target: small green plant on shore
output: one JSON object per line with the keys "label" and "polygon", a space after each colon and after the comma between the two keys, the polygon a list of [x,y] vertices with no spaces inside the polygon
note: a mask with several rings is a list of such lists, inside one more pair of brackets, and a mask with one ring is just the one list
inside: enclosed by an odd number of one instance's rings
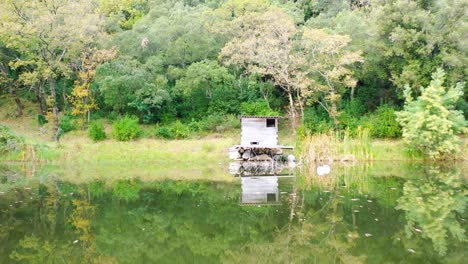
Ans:
{"label": "small green plant on shore", "polygon": [[76,126],[75,120],[73,120],[70,116],[66,115],[60,119],[60,123],[59,126],[63,133],[66,133],[76,129],[77,125]]}
{"label": "small green plant on shore", "polygon": [[188,137],[189,137],[191,131],[190,130],[189,126],[183,124],[179,121],[177,121],[170,125],[157,127],[155,131],[155,135],[157,138],[170,139],[184,139]]}
{"label": "small green plant on shore", "polygon": [[114,122],[113,127],[112,135],[116,140],[121,141],[127,141],[132,140],[137,138],[141,135],[141,131],[139,127],[138,120],[139,119],[127,116],[125,116],[120,119]]}
{"label": "small green plant on shore", "polygon": [[464,84],[459,83],[454,87],[444,87],[445,73],[442,69],[438,69],[432,76],[432,80],[428,87],[420,89],[421,95],[415,99],[411,96],[411,88],[407,85],[404,94],[406,100],[404,110],[397,113],[398,121],[403,128],[403,137],[409,148],[418,149],[426,157],[433,159],[443,159],[452,157],[460,151],[461,140],[458,135],[466,131],[467,123],[461,111],[454,109],[458,100],[463,94],[463,90]]}
{"label": "small green plant on shore", "polygon": [[24,148],[24,139],[20,137],[13,133],[10,128],[4,125],[0,124],[0,154],[5,154],[10,152],[19,151]]}
{"label": "small green plant on shore", "polygon": [[100,141],[106,139],[107,136],[106,135],[104,125],[101,121],[96,121],[92,123],[91,123],[90,127],[88,131],[88,137],[94,141]]}

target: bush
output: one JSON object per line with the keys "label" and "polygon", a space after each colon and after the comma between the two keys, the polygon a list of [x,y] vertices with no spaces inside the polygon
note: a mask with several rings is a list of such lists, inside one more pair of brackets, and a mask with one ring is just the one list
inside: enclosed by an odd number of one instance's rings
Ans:
{"label": "bush", "polygon": [[94,141],[98,141],[106,139],[107,136],[106,135],[104,125],[103,123],[99,121],[94,121],[96,122],[91,123],[88,133],[89,138],[93,140]]}
{"label": "bush", "polygon": [[266,101],[262,100],[257,100],[259,101],[241,103],[240,108],[242,114],[245,115],[251,115],[270,116],[278,116],[280,112],[271,109]]}
{"label": "bush", "polygon": [[190,131],[189,127],[183,124],[179,121],[176,121],[176,122],[170,125],[166,126],[157,127],[155,131],[155,136],[159,138],[170,139],[183,139],[189,137],[190,133]]}
{"label": "bush", "polygon": [[401,127],[396,119],[395,110],[390,106],[386,105],[382,105],[377,108],[375,112],[369,115],[363,119],[362,123],[364,127],[368,128],[370,132],[372,137],[377,138],[396,138],[401,136]]}
{"label": "bush", "polygon": [[46,124],[47,122],[48,124],[48,121],[44,115],[40,114],[38,114],[38,122],[39,126],[42,126]]}
{"label": "bush", "polygon": [[66,115],[60,119],[59,128],[62,129],[63,133],[65,133],[76,129],[76,125],[75,120],[73,120],[70,116]]}
{"label": "bush", "polygon": [[308,108],[305,110],[303,123],[305,128],[310,132],[313,133],[321,133],[329,131],[333,129],[334,127],[333,123],[329,120],[328,115],[324,110],[318,110],[314,108]]}
{"label": "bush", "polygon": [[14,134],[9,127],[0,124],[0,154],[5,154],[9,152],[17,151],[21,150],[24,146],[24,139]]}
{"label": "bush", "polygon": [[222,132],[226,131],[230,129],[235,129],[240,128],[240,124],[239,120],[236,116],[232,115],[211,115],[207,116],[198,122],[199,127],[201,132],[202,131],[217,132]]}
{"label": "bush", "polygon": [[126,116],[124,116],[124,117],[114,122],[113,127],[112,135],[116,140],[123,141],[128,141],[139,137],[141,133],[141,131],[139,127],[138,120],[137,118]]}

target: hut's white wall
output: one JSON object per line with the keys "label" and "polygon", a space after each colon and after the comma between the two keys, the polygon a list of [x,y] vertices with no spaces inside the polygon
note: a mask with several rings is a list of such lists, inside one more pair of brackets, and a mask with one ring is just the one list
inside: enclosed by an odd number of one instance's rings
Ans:
{"label": "hut's white wall", "polygon": [[[274,119],[275,123],[275,127],[267,127],[267,118],[241,118],[241,145],[248,146],[248,145],[271,146],[278,146],[278,119]],[[257,144],[252,144],[252,142],[257,142]]]}
{"label": "hut's white wall", "polygon": [[[242,177],[241,180],[242,192],[241,203],[247,203],[245,204],[254,203],[271,203],[278,202],[279,198],[278,183],[278,178],[274,176],[262,176],[258,177]],[[270,199],[268,199],[269,197],[270,194]]]}

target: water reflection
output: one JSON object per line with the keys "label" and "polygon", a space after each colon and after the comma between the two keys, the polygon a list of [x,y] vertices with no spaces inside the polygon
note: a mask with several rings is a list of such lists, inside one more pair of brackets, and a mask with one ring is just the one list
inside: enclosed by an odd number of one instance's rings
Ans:
{"label": "water reflection", "polygon": [[257,164],[231,164],[231,181],[214,180],[229,177],[216,177],[218,171],[213,171],[212,180],[168,180],[154,181],[126,178],[115,179],[116,170],[108,170],[114,177],[105,174],[93,175],[90,180],[77,183],[61,180],[68,171],[50,167],[36,168],[34,173],[27,172],[28,166],[0,166],[0,263],[73,263],[463,263],[466,243],[466,182],[461,171],[452,167],[381,164],[341,167],[334,164],[331,174],[317,177],[316,167],[296,169],[296,174],[286,166],[266,166]]}
{"label": "water reflection", "polygon": [[405,211],[405,215],[407,222],[404,229],[408,239],[407,243],[416,246],[418,237],[430,239],[432,241],[434,249],[440,256],[446,256],[449,245],[457,245],[456,241],[461,242],[466,241],[465,230],[463,227],[468,192],[459,171],[445,166],[431,165],[431,166],[419,168],[425,172],[424,177],[418,176],[410,177],[405,183],[403,187],[403,194],[398,200],[398,206],[395,208]]}
{"label": "water reflection", "polygon": [[[290,170],[284,163],[274,161],[270,162],[266,161],[262,162],[244,162],[238,161],[229,163],[229,169],[230,173],[240,178],[241,186],[241,190],[240,203],[244,205],[277,205],[281,203],[280,195],[287,195],[291,196],[295,189],[293,185],[292,190],[291,187],[294,183],[294,171]],[[281,181],[282,186],[279,185]]]}

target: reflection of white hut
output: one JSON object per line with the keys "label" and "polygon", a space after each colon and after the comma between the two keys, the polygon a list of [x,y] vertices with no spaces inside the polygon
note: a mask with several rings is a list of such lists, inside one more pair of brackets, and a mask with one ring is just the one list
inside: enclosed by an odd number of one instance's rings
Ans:
{"label": "reflection of white hut", "polygon": [[242,190],[241,203],[244,204],[278,204],[279,200],[278,177],[274,176],[262,176],[258,177],[241,177],[241,186]]}

